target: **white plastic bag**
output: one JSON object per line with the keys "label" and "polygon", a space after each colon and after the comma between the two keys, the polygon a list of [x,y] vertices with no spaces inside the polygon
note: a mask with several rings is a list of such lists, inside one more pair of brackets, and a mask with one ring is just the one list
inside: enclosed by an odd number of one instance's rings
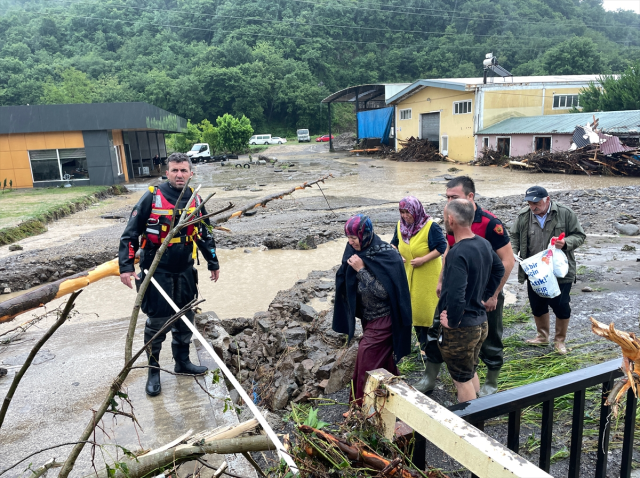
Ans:
{"label": "white plastic bag", "polygon": [[[569,266],[567,258],[565,254],[561,249],[555,248],[555,243],[557,239],[552,237],[548,250],[550,251],[552,256],[553,272],[556,277],[562,278],[566,276],[569,270]],[[565,237],[563,232],[558,239],[562,240]]]}
{"label": "white plastic bag", "polygon": [[527,275],[532,288],[539,296],[546,298],[553,298],[559,296],[561,292],[554,272],[553,259],[554,251],[550,248],[519,262]]}

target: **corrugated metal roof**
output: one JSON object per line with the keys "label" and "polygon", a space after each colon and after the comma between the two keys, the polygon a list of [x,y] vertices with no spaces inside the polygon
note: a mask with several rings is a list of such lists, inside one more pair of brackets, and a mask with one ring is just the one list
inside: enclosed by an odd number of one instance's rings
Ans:
{"label": "corrugated metal roof", "polygon": [[614,153],[622,152],[627,151],[631,149],[622,144],[619,138],[616,136],[607,135],[599,131],[598,135],[601,141],[600,148],[601,152],[606,155],[610,155]]}
{"label": "corrugated metal roof", "polygon": [[497,134],[501,135],[512,134],[572,134],[576,127],[592,123],[594,115],[599,120],[598,129],[610,134],[640,134],[640,110],[566,114],[511,118],[478,131],[477,135]]}

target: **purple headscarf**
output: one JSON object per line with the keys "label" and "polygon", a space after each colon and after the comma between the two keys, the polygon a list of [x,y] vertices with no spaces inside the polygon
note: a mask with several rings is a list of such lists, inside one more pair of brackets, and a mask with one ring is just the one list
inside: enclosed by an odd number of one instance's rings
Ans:
{"label": "purple headscarf", "polygon": [[399,209],[403,209],[408,211],[413,217],[415,221],[411,224],[407,224],[401,216],[400,228],[402,239],[405,243],[409,244],[411,237],[418,233],[431,217],[426,212],[421,202],[415,196],[407,196],[400,201],[399,205]]}
{"label": "purple headscarf", "polygon": [[358,237],[361,249],[362,250],[369,246],[374,236],[372,223],[369,217],[361,214],[350,217],[344,226],[345,234]]}

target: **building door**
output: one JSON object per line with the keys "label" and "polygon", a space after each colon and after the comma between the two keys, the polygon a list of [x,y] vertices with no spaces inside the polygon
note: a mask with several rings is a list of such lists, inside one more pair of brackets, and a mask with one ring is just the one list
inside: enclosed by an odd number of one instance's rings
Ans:
{"label": "building door", "polygon": [[439,149],[440,125],[440,112],[435,113],[421,114],[421,139],[430,141],[437,149]]}

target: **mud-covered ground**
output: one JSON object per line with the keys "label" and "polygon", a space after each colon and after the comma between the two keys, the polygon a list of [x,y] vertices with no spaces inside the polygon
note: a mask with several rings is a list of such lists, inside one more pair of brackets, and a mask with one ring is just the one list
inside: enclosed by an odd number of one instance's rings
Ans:
{"label": "mud-covered ground", "polygon": [[[577,251],[578,279],[572,290],[572,315],[568,339],[572,367],[582,367],[618,356],[620,351],[611,343],[596,337],[590,331],[588,317],[592,316],[606,323],[614,320],[618,329],[638,332],[640,303],[640,237],[620,237],[616,231],[616,224],[635,226],[640,218],[640,187],[624,179],[567,177],[556,175],[534,175],[501,170],[457,165],[458,171],[448,171],[453,165],[443,163],[401,164],[328,152],[325,144],[299,147],[270,148],[266,155],[278,157],[278,163],[244,168],[215,164],[197,165],[194,184],[203,184],[203,194],[214,190],[216,194],[208,210],[214,210],[232,201],[237,207],[263,196],[332,174],[320,190],[316,187],[270,203],[251,216],[233,220],[225,224],[233,233],[215,232],[222,268],[226,250],[238,248],[300,249],[300,260],[304,260],[305,249],[328,241],[343,240],[343,224],[350,215],[361,212],[370,215],[379,234],[391,234],[398,220],[397,201],[406,194],[414,194],[422,200],[428,212],[437,220],[442,217],[444,185],[448,177],[458,174],[469,174],[477,180],[478,204],[492,211],[509,226],[523,205],[521,192],[533,184],[542,184],[552,192],[552,196],[575,210],[588,236],[587,243]],[[88,268],[116,257],[118,241],[132,206],[146,189],[140,188],[117,200],[78,214],[65,219],[60,233],[44,240],[25,241],[23,251],[9,252],[6,247],[0,248],[0,293],[6,289],[20,291]],[[551,348],[522,347],[522,338],[534,334],[534,329],[527,308],[526,290],[518,284],[514,273],[506,287],[516,297],[511,312],[515,318],[520,311],[526,314],[505,327],[507,361],[535,360],[552,352]],[[326,287],[331,274],[320,273],[297,285],[297,296],[282,290],[270,310],[289,296],[290,302],[303,303],[330,317],[331,290]],[[560,452],[552,468],[552,476],[567,476],[567,459],[562,457],[562,449],[568,447],[570,412],[561,411],[556,420],[553,453]],[[537,464],[536,440],[539,435],[539,418],[534,410],[522,419],[521,454]],[[452,383],[443,369],[440,385],[432,397],[447,407],[455,402]],[[466,476],[455,472],[460,466],[446,459],[435,447],[429,446],[428,464],[443,468],[452,476]],[[609,477],[618,476],[622,421],[613,430]],[[321,419],[333,423],[340,421],[347,406],[326,404],[319,407]],[[486,425],[486,433],[506,443],[506,421]],[[407,367],[408,382],[412,383],[421,375],[417,353],[414,367]],[[347,387],[325,396],[342,404],[348,401]],[[595,452],[588,452],[582,457],[585,470],[594,468]],[[592,451],[594,437],[585,433],[585,441]],[[281,431],[291,431],[291,423],[282,422]],[[296,318],[299,327],[307,327],[309,322]],[[284,334],[286,322],[276,325]],[[326,271],[336,265],[327,262]],[[278,413],[287,418],[287,409]]]}

